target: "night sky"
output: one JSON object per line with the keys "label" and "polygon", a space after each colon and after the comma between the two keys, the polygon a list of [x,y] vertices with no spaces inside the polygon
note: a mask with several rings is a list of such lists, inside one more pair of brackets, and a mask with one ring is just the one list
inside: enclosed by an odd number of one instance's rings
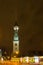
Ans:
{"label": "night sky", "polygon": [[27,52],[33,50],[38,50],[43,51],[43,0],[0,0],[0,48],[2,48],[7,50],[11,52],[12,50],[13,38],[14,32],[13,28],[15,24],[16,20],[17,21],[17,25],[18,23],[20,29],[19,30],[20,47],[20,51],[23,55],[23,52],[25,54],[29,53]]}

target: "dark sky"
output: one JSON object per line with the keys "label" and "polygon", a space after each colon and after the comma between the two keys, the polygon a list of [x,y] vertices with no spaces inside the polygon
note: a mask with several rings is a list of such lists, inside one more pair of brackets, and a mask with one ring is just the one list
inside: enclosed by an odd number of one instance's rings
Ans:
{"label": "dark sky", "polygon": [[10,51],[12,50],[13,38],[14,32],[13,28],[15,23],[16,20],[20,28],[19,30],[20,44],[20,51],[24,53],[25,54],[30,50],[43,50],[43,0],[0,0],[0,48],[4,48]]}

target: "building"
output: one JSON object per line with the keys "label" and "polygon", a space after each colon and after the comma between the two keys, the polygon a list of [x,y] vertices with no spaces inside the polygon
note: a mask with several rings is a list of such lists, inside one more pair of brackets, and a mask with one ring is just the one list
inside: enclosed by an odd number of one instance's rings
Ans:
{"label": "building", "polygon": [[14,34],[13,45],[13,53],[14,55],[18,55],[19,53],[19,38],[18,34],[19,26],[15,25],[14,28]]}
{"label": "building", "polygon": [[0,48],[0,59],[2,56],[2,50]]}

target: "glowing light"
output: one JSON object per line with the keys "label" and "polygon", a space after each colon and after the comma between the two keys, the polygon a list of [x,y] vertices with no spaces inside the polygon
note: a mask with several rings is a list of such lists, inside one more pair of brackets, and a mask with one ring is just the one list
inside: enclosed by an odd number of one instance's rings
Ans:
{"label": "glowing light", "polygon": [[28,64],[29,61],[29,57],[26,57],[26,61]]}
{"label": "glowing light", "polygon": [[43,56],[40,56],[40,58],[43,58]]}
{"label": "glowing light", "polygon": [[38,56],[34,56],[35,62],[35,63],[39,63],[39,59]]}
{"label": "glowing light", "polygon": [[11,61],[14,61],[14,63],[17,62],[19,62],[19,58],[13,57],[12,56]]}
{"label": "glowing light", "polygon": [[19,30],[19,28],[20,27],[16,26],[15,25],[14,30]]}
{"label": "glowing light", "polygon": [[28,63],[29,61],[29,57],[24,57],[22,61],[24,62],[22,63]]}
{"label": "glowing light", "polygon": [[23,59],[21,56],[20,61],[22,64]]}
{"label": "glowing light", "polygon": [[19,51],[16,51],[16,54],[19,54]]}
{"label": "glowing light", "polygon": [[35,62],[34,57],[29,57],[29,63],[34,63]]}
{"label": "glowing light", "polygon": [[2,61],[5,59],[1,58],[1,62]]}
{"label": "glowing light", "polygon": [[16,58],[16,56],[13,57]]}

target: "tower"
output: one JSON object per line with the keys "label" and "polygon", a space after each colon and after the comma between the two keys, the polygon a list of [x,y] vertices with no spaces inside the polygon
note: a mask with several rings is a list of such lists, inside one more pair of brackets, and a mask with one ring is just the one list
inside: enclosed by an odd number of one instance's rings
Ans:
{"label": "tower", "polygon": [[18,34],[19,26],[15,25],[14,28],[14,34],[13,45],[13,54],[18,55],[19,53],[19,38]]}

